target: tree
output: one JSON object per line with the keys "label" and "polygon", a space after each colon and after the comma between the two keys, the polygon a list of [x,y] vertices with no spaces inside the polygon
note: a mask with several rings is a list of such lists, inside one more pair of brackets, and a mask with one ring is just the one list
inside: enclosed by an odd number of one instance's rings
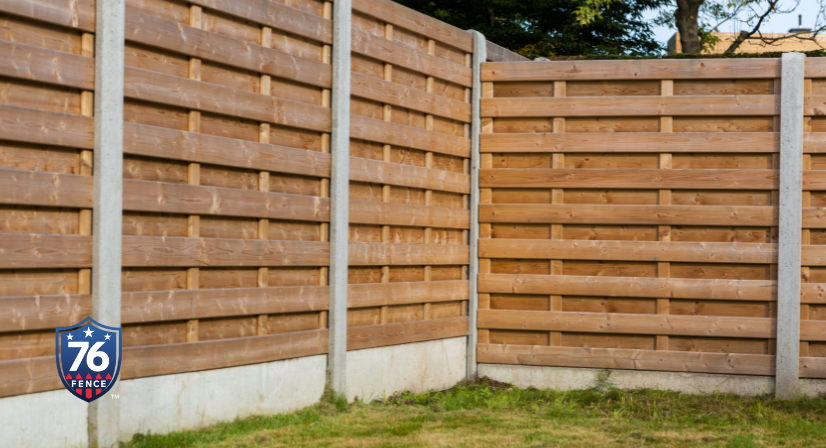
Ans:
{"label": "tree", "polygon": [[[667,4],[670,0],[609,0],[611,5],[591,4],[592,17],[585,21],[581,20],[583,4],[582,0],[396,0],[401,4],[463,29],[474,29],[484,34],[490,40],[531,58],[549,56],[601,54],[649,55],[661,52],[661,46],[654,38],[651,25],[641,17],[644,11],[655,9]],[[600,3],[607,0],[594,0]]]}

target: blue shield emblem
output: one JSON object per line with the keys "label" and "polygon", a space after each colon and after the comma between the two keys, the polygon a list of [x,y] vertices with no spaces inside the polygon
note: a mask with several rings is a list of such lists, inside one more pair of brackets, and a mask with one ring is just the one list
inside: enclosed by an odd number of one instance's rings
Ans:
{"label": "blue shield emblem", "polygon": [[56,328],[56,360],[58,373],[65,387],[73,394],[86,402],[90,402],[105,395],[115,382],[118,376],[121,364],[122,348],[121,328],[105,326],[88,317],[79,323],[68,327]]}

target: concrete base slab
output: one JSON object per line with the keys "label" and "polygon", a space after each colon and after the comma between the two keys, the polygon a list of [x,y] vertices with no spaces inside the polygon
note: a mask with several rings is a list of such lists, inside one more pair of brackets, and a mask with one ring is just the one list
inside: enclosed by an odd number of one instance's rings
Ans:
{"label": "concrete base slab", "polygon": [[407,391],[418,393],[430,390],[440,390],[452,387],[465,377],[466,337],[445,339],[351,351],[347,352],[346,393],[348,400],[353,401],[358,399],[366,402],[390,396],[398,392]]}
{"label": "concrete base slab", "polygon": [[[626,390],[646,388],[650,389],[674,391],[693,394],[729,393],[745,396],[752,396],[774,393],[774,378],[762,376],[732,375],[695,373],[620,370],[611,370],[610,381],[616,387]],[[495,380],[509,383],[520,388],[535,387],[541,389],[568,390],[584,389],[594,386],[601,369],[514,365],[479,364],[479,376],[486,376]],[[826,394],[826,380],[801,379],[800,390],[803,394],[814,396]]]}
{"label": "concrete base slab", "polygon": [[47,448],[84,447],[88,445],[87,424],[88,404],[64,389],[4,398],[0,399],[0,447],[31,448]]}

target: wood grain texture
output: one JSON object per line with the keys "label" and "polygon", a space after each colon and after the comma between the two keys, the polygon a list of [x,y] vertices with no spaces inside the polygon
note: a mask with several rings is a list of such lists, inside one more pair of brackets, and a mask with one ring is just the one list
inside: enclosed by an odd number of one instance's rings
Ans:
{"label": "wood grain texture", "polygon": [[92,206],[93,180],[91,176],[8,169],[0,169],[0,203],[21,205],[38,206],[91,208]]}
{"label": "wood grain texture", "polygon": [[94,90],[94,58],[86,57],[8,41],[0,40],[0,58],[4,58],[4,63],[0,65],[0,76],[39,82],[49,84],[90,90]]}
{"label": "wood grain texture", "polygon": [[469,245],[423,244],[387,243],[360,243],[350,242],[349,247],[349,266],[405,266],[428,265],[448,265],[469,264]]}
{"label": "wood grain texture", "polygon": [[352,200],[349,206],[349,223],[364,224],[373,224],[403,226],[469,229],[470,210],[443,207],[383,202]]}
{"label": "wood grain texture", "polygon": [[71,114],[0,104],[0,134],[4,140],[86,149],[94,149],[94,119],[86,116]]}
{"label": "wood grain texture", "polygon": [[348,286],[348,307],[355,308],[441,302],[468,300],[469,296],[468,280],[448,280],[446,281],[403,282],[361,284],[352,284]]}
{"label": "wood grain texture", "polygon": [[0,269],[46,268],[86,268],[92,266],[92,237],[87,235],[16,234],[0,233]]}
{"label": "wood grain texture", "polygon": [[468,158],[470,157],[470,139],[404,125],[382,120],[374,119],[358,115],[351,115],[350,137],[364,140],[444,154]]}
{"label": "wood grain texture", "polygon": [[387,81],[374,77],[355,72],[353,71],[351,81],[351,94],[354,96],[434,115],[464,122],[470,122],[471,114],[471,104],[444,96],[426,92],[397,83]]}
{"label": "wood grain texture", "polygon": [[348,350],[354,350],[432,340],[463,336],[467,335],[468,317],[449,318],[424,320],[380,325],[358,326],[348,328],[347,345]]}
{"label": "wood grain texture", "polygon": [[362,158],[350,157],[350,177],[351,181],[365,182],[450,192],[468,194],[470,189],[470,176],[466,174],[402,164]]}
{"label": "wood grain texture", "polygon": [[91,315],[91,294],[64,294],[58,295],[11,296],[0,297],[0,307],[3,311],[0,315],[0,328],[7,332],[16,331],[48,330],[77,323],[85,317]]}
{"label": "wood grain texture", "polygon": [[42,22],[85,31],[94,32],[95,28],[95,0],[29,0],[25,1],[13,0],[0,0],[0,11]]}
{"label": "wood grain texture", "polygon": [[387,0],[354,0],[353,9],[381,20],[441,42],[469,53],[473,52],[472,43],[472,37],[468,32],[394,2]]}

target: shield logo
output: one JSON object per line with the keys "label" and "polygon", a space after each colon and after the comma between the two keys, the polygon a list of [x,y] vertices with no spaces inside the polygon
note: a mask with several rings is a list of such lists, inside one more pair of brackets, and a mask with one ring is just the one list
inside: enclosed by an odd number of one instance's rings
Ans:
{"label": "shield logo", "polygon": [[103,396],[114,384],[118,377],[121,364],[122,348],[121,328],[103,325],[88,317],[77,324],[66,327],[56,328],[55,335],[57,370],[65,387],[74,395],[88,403]]}

